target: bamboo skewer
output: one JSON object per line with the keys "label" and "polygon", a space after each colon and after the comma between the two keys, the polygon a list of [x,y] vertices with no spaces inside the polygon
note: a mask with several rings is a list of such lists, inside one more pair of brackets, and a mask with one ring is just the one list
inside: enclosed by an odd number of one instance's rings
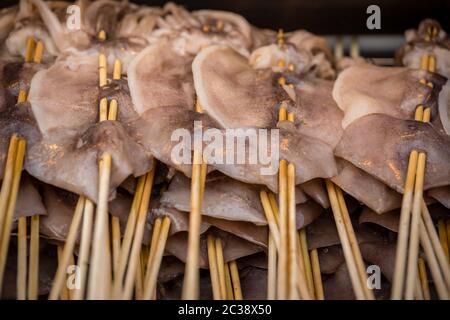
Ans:
{"label": "bamboo skewer", "polygon": [[142,269],[142,250],[141,252],[136,260],[137,266],[136,266],[134,282],[134,298],[137,300],[142,300],[143,290],[143,286],[144,286],[143,282]]}
{"label": "bamboo skewer", "polygon": [[216,259],[217,263],[217,268],[219,279],[220,295],[222,300],[226,299],[226,289],[225,268],[225,264],[223,254],[223,249],[222,242],[220,238],[215,238]]}
{"label": "bamboo skewer", "polygon": [[289,163],[287,169],[287,194],[288,200],[287,204],[288,214],[287,220],[288,234],[288,261],[289,283],[288,285],[289,299],[299,299],[297,288],[298,276],[298,258],[297,254],[299,249],[297,245],[296,211],[295,190],[295,166],[291,163]]}
{"label": "bamboo skewer", "polygon": [[94,227],[91,259],[88,289],[88,299],[103,300],[109,298],[111,282],[111,265],[110,261],[111,257],[109,242],[108,203],[111,166],[112,159],[110,154],[104,152],[99,162],[99,182],[97,208],[96,213]]}
{"label": "bamboo skewer", "polygon": [[79,278],[80,288],[75,290],[73,300],[81,300],[84,298],[86,287],[87,281],[88,265],[90,253],[90,249],[91,243],[93,222],[94,206],[93,202],[88,199],[84,197],[80,197],[82,202],[84,199],[83,222],[82,227],[80,247],[78,259],[78,265],[80,272],[80,280]]}
{"label": "bamboo skewer", "polygon": [[113,263],[113,275],[115,276],[117,273],[119,263],[120,255],[121,238],[120,227],[120,222],[118,217],[112,216],[111,217],[111,239],[112,243]]}
{"label": "bamboo skewer", "polygon": [[[26,288],[27,266],[27,217],[25,216],[23,217],[19,217],[18,222],[18,239],[17,274],[17,300],[26,300]],[[19,93],[18,100],[17,102],[20,103],[25,102],[27,98],[27,95],[25,91],[21,90]]]}
{"label": "bamboo skewer", "polygon": [[152,298],[152,297],[156,291],[156,286],[158,273],[160,268],[166,243],[169,233],[171,221],[168,217],[164,217],[158,237],[151,261],[152,263],[147,265],[147,270],[148,277],[146,280],[144,287],[143,299],[147,300]]}
{"label": "bamboo skewer", "polygon": [[406,279],[406,287],[405,298],[410,300],[413,299],[414,289],[417,278],[417,263],[419,247],[419,222],[421,218],[421,207],[423,196],[423,188],[426,157],[425,153],[419,152],[416,176],[414,192],[410,234],[409,251]]}
{"label": "bamboo skewer", "polygon": [[415,287],[414,294],[415,300],[424,300],[424,296],[421,285],[421,281],[419,275],[417,275],[417,281],[415,283]]}
{"label": "bamboo skewer", "polygon": [[359,248],[357,239],[353,229],[348,210],[346,206],[344,197],[341,189],[337,186],[335,186],[336,193],[340,209],[341,216],[344,223],[345,228],[348,238],[352,252],[356,265],[361,284],[365,294],[366,299],[373,300],[375,299],[372,290],[366,285],[367,281],[367,276],[365,267],[363,259]]}
{"label": "bamboo skewer", "polygon": [[431,299],[429,286],[428,282],[427,273],[426,269],[425,262],[422,258],[418,258],[418,266],[420,283],[422,290],[424,298],[424,300],[429,300]]}
{"label": "bamboo skewer", "polygon": [[155,253],[158,241],[158,240],[162,225],[162,218],[156,218],[153,224],[153,230],[150,245],[150,250],[148,255],[147,266],[147,270],[146,274],[145,283],[147,283],[150,274],[149,272],[151,267],[153,263]]}
{"label": "bamboo skewer", "polygon": [[208,235],[207,238],[207,248],[209,265],[211,281],[213,294],[213,299],[216,300],[220,300],[221,298],[221,292],[220,287],[218,269],[217,257],[214,237],[212,235]]}
{"label": "bamboo skewer", "polygon": [[206,176],[206,164],[203,164],[201,151],[199,150],[197,146],[194,146],[192,170],[191,189],[190,207],[189,226],[188,243],[187,258],[185,268],[185,275],[183,283],[182,299],[187,300],[198,299],[199,293],[199,257],[200,235],[201,214],[202,198],[202,190],[204,182],[203,176]]}
{"label": "bamboo skewer", "polygon": [[275,246],[278,251],[280,250],[280,238],[278,222],[275,217],[269,198],[269,197],[266,191],[262,190],[260,193],[260,197],[266,217],[271,235],[272,235]]}
{"label": "bamboo skewer", "polygon": [[[430,244],[433,250],[437,260],[437,263],[439,266],[448,289],[450,290],[450,266],[443,249],[440,244],[439,239],[428,209],[424,201],[422,201],[422,220],[420,224],[425,228],[426,233],[430,240]],[[424,246],[424,244],[421,245]]]}
{"label": "bamboo skewer", "polygon": [[[60,296],[61,300],[69,300],[69,294],[67,286],[63,286],[61,290],[61,292]],[[60,264],[62,256],[63,248],[61,245],[58,245],[57,248],[57,253],[58,267]],[[63,282],[67,281],[66,280],[65,274],[64,277]]]}
{"label": "bamboo skewer", "polygon": [[21,174],[23,163],[26,146],[26,141],[20,138],[17,143],[17,150],[15,154],[13,173],[13,176],[10,189],[9,200],[7,204],[6,211],[6,215],[4,221],[3,229],[0,241],[0,296],[2,291],[4,274],[8,250],[13,219],[16,201],[20,183]]}
{"label": "bamboo skewer", "polygon": [[350,277],[355,295],[358,300],[362,300],[366,299],[365,292],[363,286],[367,284],[361,282],[356,264],[355,258],[348,237],[346,229],[345,224],[341,215],[340,205],[338,201],[337,193],[335,187],[331,181],[326,180],[326,185],[334,217],[342,247],[348,269]]}
{"label": "bamboo skewer", "polygon": [[442,247],[446,257],[449,258],[449,249],[447,239],[448,239],[447,234],[446,225],[444,219],[440,219],[438,222],[438,231],[440,243]]}
{"label": "bamboo skewer", "polygon": [[231,277],[229,263],[225,263],[225,271],[226,289],[226,300],[234,300],[233,286]]}
{"label": "bamboo skewer", "polygon": [[439,265],[431,244],[431,242],[422,221],[418,222],[422,227],[419,228],[420,237],[421,241],[430,270],[439,298],[447,300],[450,298],[449,291],[448,287],[446,287],[445,282],[439,268]]}
{"label": "bamboo skewer", "polygon": [[143,196],[143,192],[146,179],[146,175],[139,177],[131,208],[129,214],[120,252],[120,256],[118,265],[117,274],[115,275],[114,288],[114,297],[118,298],[121,296],[122,284],[130,251],[134,233],[135,233],[136,223],[137,218],[139,209]]}
{"label": "bamboo skewer", "polygon": [[31,217],[30,244],[29,270],[28,277],[28,300],[37,300],[38,294],[39,265],[39,222],[40,218],[38,214]]}
{"label": "bamboo skewer", "polygon": [[418,152],[414,149],[410,154],[408,163],[407,174],[403,196],[400,217],[396,253],[392,287],[391,295],[391,299],[401,299],[404,281],[404,277],[406,262],[406,254],[408,238],[408,234],[410,223],[410,215],[413,196],[413,187],[415,179],[415,172],[417,167],[418,157]]}
{"label": "bamboo skewer", "polygon": [[313,276],[310,256],[309,254],[305,228],[303,228],[298,232],[299,234],[299,250],[301,250],[304,264],[306,277],[309,291],[312,298],[315,297],[315,290]]}
{"label": "bamboo skewer", "polygon": [[319,300],[324,300],[324,296],[322,280],[321,275],[320,266],[317,249],[314,249],[310,251],[312,270],[313,274],[315,291],[316,299]]}
{"label": "bamboo skewer", "polygon": [[[308,282],[306,272],[305,260],[303,256],[303,250],[299,249],[298,252],[298,269],[299,269],[297,281],[296,285],[302,299],[305,300],[309,300],[313,299],[313,297],[315,296],[311,295],[308,285]],[[301,238],[299,233],[298,232],[297,237],[298,247],[301,248]]]}
{"label": "bamboo skewer", "polygon": [[14,176],[14,170],[15,160],[19,138],[14,134],[10,139],[10,141],[7,154],[6,163],[0,196],[0,241],[3,237],[4,224],[6,219],[6,214],[10,192],[11,192],[12,183]]}
{"label": "bamboo skewer", "polygon": [[279,207],[280,251],[278,257],[278,278],[277,289],[278,299],[284,300],[288,298],[288,252],[289,240],[287,235],[288,231],[287,210],[287,173],[286,175],[287,168],[287,164],[285,160],[280,160],[279,173]]}
{"label": "bamboo skewer", "polygon": [[27,217],[20,217],[18,223],[18,247],[17,266],[18,264],[17,273],[17,300],[26,300],[26,288],[27,266]]}
{"label": "bamboo skewer", "polygon": [[72,221],[69,230],[64,247],[62,250],[59,260],[58,266],[51,290],[49,296],[49,300],[56,300],[61,294],[64,289],[64,287],[66,276],[66,270],[69,264],[75,244],[79,228],[82,218],[83,211],[85,203],[84,201],[84,197],[79,197]]}
{"label": "bamboo skewer", "polygon": [[234,299],[237,300],[243,300],[243,296],[240,282],[239,273],[236,261],[234,260],[229,262],[230,273],[232,282]]}
{"label": "bamboo skewer", "polygon": [[277,250],[274,238],[272,233],[269,233],[268,246],[268,274],[267,297],[268,300],[275,300],[277,296],[276,288],[277,286]]}
{"label": "bamboo skewer", "polygon": [[[131,249],[128,268],[123,288],[122,299],[131,299],[132,292],[133,286],[133,282],[136,270],[137,265],[137,261],[140,257],[142,242],[147,215],[148,209],[150,203],[151,191],[153,186],[154,176],[156,169],[155,163],[152,170],[146,174],[146,179],[144,185],[143,194],[136,223],[136,229],[134,234],[132,247]],[[122,279],[118,279],[119,281]]]}

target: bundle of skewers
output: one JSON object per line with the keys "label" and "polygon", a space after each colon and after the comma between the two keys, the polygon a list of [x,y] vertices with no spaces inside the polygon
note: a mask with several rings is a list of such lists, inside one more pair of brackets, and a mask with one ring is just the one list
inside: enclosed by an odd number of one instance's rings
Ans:
{"label": "bundle of skewers", "polygon": [[[237,14],[213,10],[189,11],[172,3],[158,8],[105,0],[79,4],[83,20],[70,31],[62,14],[68,4],[35,0],[21,0],[18,6],[0,12],[2,30],[0,108],[0,292],[4,299],[126,299],[211,299],[222,300],[261,299],[319,300],[328,299],[450,299],[450,117],[450,73],[445,62],[450,56],[449,38],[436,21],[424,20],[417,30],[409,31],[407,41],[397,52],[395,67],[379,66],[359,56],[357,37],[353,38],[349,57],[345,57],[341,40],[336,42],[333,54],[325,39],[303,30],[289,32],[257,29]],[[259,161],[263,154],[276,169],[264,174],[268,161]],[[264,141],[266,132],[278,134]],[[251,150],[253,140],[262,150]],[[239,145],[230,147],[227,143],[236,139]]]}

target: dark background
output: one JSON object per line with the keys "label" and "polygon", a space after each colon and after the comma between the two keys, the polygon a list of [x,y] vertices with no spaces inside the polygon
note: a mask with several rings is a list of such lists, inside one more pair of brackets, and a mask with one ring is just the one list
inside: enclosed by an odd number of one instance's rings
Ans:
{"label": "dark background", "polygon": [[[204,0],[179,0],[175,3],[183,5],[190,10],[203,9],[216,9],[233,11],[242,15],[255,25],[259,27],[265,27],[275,29],[282,28],[286,31],[303,28],[318,34],[349,34],[402,33],[409,28],[416,27],[423,18],[432,17],[438,20],[446,31],[450,31],[450,0],[339,0],[277,0],[269,1],[247,0],[224,0],[220,1]],[[370,31],[366,27],[366,20],[368,16],[365,9],[372,4],[378,4],[381,9],[381,30]],[[155,5],[162,5],[168,1],[151,1],[135,0],[134,2]],[[18,1],[0,0],[0,6],[14,5]]]}

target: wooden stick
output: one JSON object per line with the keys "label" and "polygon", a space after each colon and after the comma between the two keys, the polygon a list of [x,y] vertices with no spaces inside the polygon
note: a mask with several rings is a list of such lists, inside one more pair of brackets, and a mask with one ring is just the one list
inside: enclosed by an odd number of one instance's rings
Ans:
{"label": "wooden stick", "polygon": [[[60,294],[61,300],[69,300],[69,294],[67,286],[63,286]],[[58,266],[60,265],[62,257],[63,247],[60,245],[58,245],[57,248],[57,252]],[[64,277],[63,282],[65,283],[67,279],[64,273]]]}
{"label": "wooden stick", "polygon": [[99,31],[98,35],[98,39],[101,41],[105,41],[106,39],[106,32],[104,30],[100,30],[102,31]]}
{"label": "wooden stick", "polygon": [[164,217],[162,222],[161,227],[155,249],[151,265],[146,267],[150,267],[148,277],[144,287],[143,299],[147,300],[152,298],[156,290],[157,279],[161,264],[164,252],[164,249],[168,238],[171,222],[171,221],[168,217]]}
{"label": "wooden stick", "polygon": [[424,298],[424,300],[430,300],[431,298],[426,268],[424,259],[420,258],[418,260],[418,266],[420,282]]}
{"label": "wooden stick", "polygon": [[299,248],[301,248],[301,243],[300,245],[301,238],[299,233],[297,233],[297,241],[299,250],[298,253],[298,257],[297,266],[299,270],[298,274],[297,283],[297,288],[300,294],[301,299],[306,300],[312,300],[314,296],[310,294],[307,281],[306,269],[305,264],[305,260],[303,256],[303,251]]}
{"label": "wooden stick", "polygon": [[[67,280],[67,287],[69,300],[73,300],[75,292],[75,288],[76,287],[77,284],[77,279],[75,278],[75,283],[71,283],[71,285],[69,288],[69,273],[66,278]],[[75,258],[73,254],[70,255],[69,264],[67,265],[71,266],[75,266]],[[75,277],[78,275],[75,272]],[[75,287],[74,287],[71,286],[75,284],[75,286]],[[71,278],[70,280],[72,280]]]}
{"label": "wooden stick", "polygon": [[124,275],[125,273],[130,251],[134,233],[135,231],[138,212],[141,202],[143,195],[144,186],[146,179],[147,175],[142,175],[144,176],[139,177],[132,204],[128,218],[126,227],[123,238],[120,252],[120,256],[117,273],[115,277],[114,286],[114,298],[119,299],[121,295]]}
{"label": "wooden stick", "polygon": [[152,266],[157,245],[160,232],[162,224],[162,218],[156,218],[153,224],[152,236],[150,244],[150,251],[148,257],[147,264],[147,268],[145,280],[145,283],[147,283],[151,266]]}
{"label": "wooden stick", "polygon": [[426,227],[421,219],[419,222],[419,233],[422,246],[424,250],[427,261],[434,283],[437,293],[440,299],[447,300],[450,298],[448,287],[446,287],[444,280],[442,276],[436,256],[431,245],[431,241],[426,231]]}
{"label": "wooden stick", "polygon": [[99,182],[97,207],[94,226],[93,237],[91,260],[88,287],[88,299],[93,300],[103,300],[108,298],[110,294],[111,276],[111,257],[109,241],[108,204],[110,177],[112,159],[110,154],[104,152],[99,162]]}
{"label": "wooden stick", "polygon": [[277,201],[274,194],[270,192],[269,191],[268,197],[269,195],[269,200],[272,208],[273,216],[275,220],[276,224],[279,230],[279,213]]}
{"label": "wooden stick", "polygon": [[202,156],[201,151],[194,147],[194,151],[192,169],[191,189],[190,208],[189,225],[188,244],[187,259],[185,267],[185,275],[183,284],[182,299],[187,300],[199,299],[199,257],[200,235],[201,214],[202,198]]}
{"label": "wooden stick", "polygon": [[142,300],[144,287],[143,279],[142,274],[142,249],[139,256],[139,258],[137,258],[137,264],[135,273],[134,284],[134,296],[135,300]]}
{"label": "wooden stick", "polygon": [[18,96],[17,103],[21,103],[26,101],[27,99],[27,95],[26,90],[25,92],[22,88],[21,90],[20,88]]}
{"label": "wooden stick", "polygon": [[418,273],[417,277],[417,281],[415,283],[415,287],[414,294],[415,300],[424,300],[424,296],[422,291],[421,282],[419,275]]}
{"label": "wooden stick", "polygon": [[307,281],[308,287],[311,297],[315,297],[315,292],[313,276],[310,257],[309,255],[308,246],[306,235],[306,230],[307,229],[303,228],[299,231],[299,248],[302,252],[302,256],[304,263],[305,269],[305,273]]}
{"label": "wooden stick", "polygon": [[112,243],[113,263],[113,275],[116,276],[118,270],[120,255],[121,239],[120,222],[119,218],[115,216],[111,216],[111,239]]}
{"label": "wooden stick", "polygon": [[285,107],[281,107],[279,110],[279,121],[286,121],[287,119],[287,112]]}
{"label": "wooden stick", "polygon": [[449,249],[447,241],[447,234],[446,225],[444,219],[440,219],[438,222],[438,231],[440,243],[447,258],[448,260],[449,256]]}
{"label": "wooden stick", "polygon": [[213,295],[213,299],[216,300],[220,300],[221,296],[221,295],[218,270],[217,257],[215,243],[215,239],[212,235],[208,235],[207,238],[207,247],[209,266]]}
{"label": "wooden stick", "polygon": [[94,209],[94,205],[92,201],[81,196],[80,196],[85,202],[83,214],[83,222],[82,226],[80,247],[78,259],[78,265],[80,272],[80,280],[79,278],[80,288],[77,290],[75,290],[73,300],[82,300],[84,297],[86,288],[88,268],[92,235],[93,219]]}
{"label": "wooden stick", "polygon": [[229,263],[225,263],[224,267],[225,271],[226,289],[226,300],[234,300],[233,287],[230,271]]}
{"label": "wooden stick", "polygon": [[17,300],[26,300],[26,288],[27,266],[27,217],[20,217],[18,223],[18,243],[17,266]]}
{"label": "wooden stick", "polygon": [[39,225],[40,219],[39,215],[34,215],[31,217],[30,238],[30,252],[29,263],[28,286],[28,300],[37,300],[38,296],[38,291],[39,269]]}
{"label": "wooden stick", "polygon": [[20,182],[22,169],[26,146],[26,141],[20,138],[17,144],[17,150],[16,155],[14,161],[14,165],[12,183],[10,188],[10,192],[9,199],[6,210],[6,214],[3,227],[2,236],[0,243],[0,297],[2,292],[4,274],[8,251],[11,231],[14,213]]}
{"label": "wooden stick", "polygon": [[0,195],[0,242],[3,237],[2,235],[5,228],[4,225],[7,213],[8,202],[11,191],[12,184],[14,173],[15,160],[17,151],[18,143],[19,140],[16,134],[13,134],[10,139],[7,155],[6,162]]}
{"label": "wooden stick", "polygon": [[422,121],[423,117],[424,107],[421,105],[420,105],[416,108],[415,113],[415,120],[418,121]]}
{"label": "wooden stick", "polygon": [[156,169],[156,161],[151,171],[146,174],[146,179],[143,192],[142,201],[140,206],[136,224],[136,229],[134,235],[129,261],[127,273],[125,278],[124,291],[123,289],[122,299],[128,300],[131,299],[135,272],[137,265],[137,261],[140,257],[140,253],[142,245],[142,239],[143,239],[146,222],[148,209],[150,202],[152,188],[153,186],[154,176]]}
{"label": "wooden stick", "polygon": [[287,198],[288,194],[287,189],[287,164],[285,160],[280,160],[279,171],[279,207],[280,241],[280,250],[278,258],[278,278],[277,287],[278,299],[284,300],[288,298],[288,248],[289,244],[288,233],[288,217]]}
{"label": "wooden stick", "polygon": [[428,123],[430,121],[431,113],[431,108],[428,107],[424,109],[423,119],[423,123],[424,122]]}
{"label": "wooden stick", "polygon": [[298,257],[297,253],[300,248],[297,247],[297,238],[296,215],[295,186],[295,167],[293,163],[289,163],[287,169],[287,207],[288,211],[287,222],[288,250],[288,270],[289,274],[288,279],[288,297],[293,300],[299,298],[297,289],[298,273]]}
{"label": "wooden stick", "polygon": [[240,281],[239,273],[236,261],[234,260],[229,262],[232,283],[233,285],[233,291],[235,300],[243,300],[243,296]]}
{"label": "wooden stick", "polygon": [[101,53],[100,55],[99,53],[99,86],[102,87],[106,85],[107,85],[107,60],[105,54]]}
{"label": "wooden stick", "polygon": [[425,55],[421,56],[420,69],[424,70],[428,70],[429,61],[429,57],[426,53]]}
{"label": "wooden stick", "polygon": [[33,57],[33,53],[35,45],[35,42],[34,37],[30,36],[27,39],[26,49],[25,54],[25,62],[31,62]]}
{"label": "wooden stick", "polygon": [[267,296],[267,300],[275,300],[277,296],[276,294],[277,280],[277,249],[274,238],[272,233],[269,233],[268,238],[268,273]]}
{"label": "wooden stick", "polygon": [[418,159],[418,152],[414,149],[410,154],[404,191],[402,200],[402,204],[400,216],[395,263],[391,295],[391,299],[398,300],[402,298],[402,290],[403,290],[406,261],[408,237],[409,237],[410,218],[413,196],[413,190]]}
{"label": "wooden stick", "polygon": [[338,201],[337,193],[335,187],[332,182],[327,179],[326,181],[326,185],[336,225],[343,251],[347,266],[352,284],[353,289],[355,293],[356,299],[361,300],[367,299],[363,287],[367,284],[361,282],[352,249],[347,233],[346,229],[345,224],[342,217],[340,205]]}
{"label": "wooden stick", "polygon": [[434,55],[430,55],[429,57],[428,66],[428,70],[431,72],[435,72],[436,70],[436,57]]}
{"label": "wooden stick", "polygon": [[294,118],[295,116],[293,112],[290,112],[289,114],[288,112],[287,121],[294,122]]}
{"label": "wooden stick", "polygon": [[421,207],[423,196],[423,187],[425,171],[426,154],[422,152],[419,155],[416,176],[414,192],[410,235],[408,263],[407,269],[405,298],[411,300],[414,298],[414,292],[415,282],[417,279],[417,263],[419,247],[419,223],[421,215]]}
{"label": "wooden stick", "polygon": [[66,271],[70,261],[71,256],[72,256],[80,225],[82,218],[83,211],[85,203],[84,198],[80,196],[78,200],[72,220],[69,229],[64,247],[59,258],[58,268],[56,272],[51,290],[48,299],[51,300],[56,300],[61,294],[66,283]]}
{"label": "wooden stick", "polygon": [[[110,102],[109,110],[108,115],[108,120],[112,120],[113,121],[117,120],[118,108],[118,103],[116,99],[112,99]],[[113,75],[113,79],[118,81],[121,77],[121,69],[122,65],[120,60],[116,59],[114,63]]]}
{"label": "wooden stick", "polygon": [[39,64],[41,63],[43,54],[44,46],[43,42],[39,40],[36,45],[35,51],[34,54],[33,62]]}
{"label": "wooden stick", "polygon": [[424,201],[422,201],[422,219],[424,224],[426,228],[427,234],[431,242],[431,245],[434,250],[434,253],[436,256],[438,264],[441,270],[446,284],[448,289],[450,290],[450,267],[449,262],[439,241],[439,238],[427,207]]}
{"label": "wooden stick", "polygon": [[119,80],[121,78],[122,64],[120,60],[118,59],[116,59],[114,63],[113,74],[113,79],[115,80]]}
{"label": "wooden stick", "polygon": [[350,55],[353,59],[357,58],[360,56],[359,47],[358,37],[356,36],[352,36],[351,38]]}
{"label": "wooden stick", "polygon": [[[102,87],[106,85],[107,83],[107,60],[105,55],[100,53],[99,58],[99,86]],[[106,97],[105,97],[100,100],[99,111],[99,122],[101,122],[107,120],[108,116],[108,102]]]}
{"label": "wooden stick", "polygon": [[315,295],[317,300],[324,300],[324,294],[322,280],[321,275],[319,258],[317,249],[314,249],[310,251],[312,270],[314,279]]}
{"label": "wooden stick", "polygon": [[336,41],[334,51],[335,60],[338,61],[344,57],[344,49],[342,36],[336,36]]}
{"label": "wooden stick", "polygon": [[371,289],[366,285],[367,281],[367,277],[366,270],[359,247],[357,239],[353,229],[348,210],[346,206],[344,197],[341,189],[337,186],[335,186],[337,196],[340,207],[341,217],[343,221],[355,261],[358,272],[360,279],[367,300],[375,300],[374,295]]}
{"label": "wooden stick", "polygon": [[262,190],[261,192],[260,190],[260,197],[266,217],[268,224],[271,235],[272,233],[274,243],[278,252],[280,249],[280,236],[277,221],[275,218],[269,198],[266,191]]}
{"label": "wooden stick", "polygon": [[101,122],[107,120],[108,114],[108,102],[106,98],[102,98],[100,101],[99,112],[99,122]]}
{"label": "wooden stick", "polygon": [[225,264],[223,254],[223,249],[222,242],[220,238],[215,238],[216,257],[217,265],[218,277],[219,275],[220,294],[221,300],[225,300],[226,298],[226,283],[224,266]]}

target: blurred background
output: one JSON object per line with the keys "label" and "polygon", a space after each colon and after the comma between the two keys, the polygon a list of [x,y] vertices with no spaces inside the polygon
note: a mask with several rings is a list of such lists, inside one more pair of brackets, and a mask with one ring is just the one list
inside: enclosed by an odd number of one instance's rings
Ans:
{"label": "blurred background", "polygon": [[[361,54],[370,57],[391,57],[394,51],[403,41],[403,34],[406,29],[417,27],[419,22],[425,18],[434,18],[440,22],[444,30],[450,31],[450,0],[296,0],[225,0],[221,1],[207,0],[180,0],[174,1],[190,10],[205,9],[228,10],[242,15],[251,23],[262,28],[278,29],[282,28],[286,31],[298,29],[304,29],[320,35],[326,35],[332,46],[335,42],[337,34],[342,36],[345,51],[348,52],[352,35],[357,35]],[[367,30],[366,21],[369,16],[366,12],[367,6],[377,4],[381,10],[381,30]],[[168,2],[163,0],[134,0],[130,2],[160,6]],[[18,0],[0,0],[0,6],[4,7],[16,4]]]}

